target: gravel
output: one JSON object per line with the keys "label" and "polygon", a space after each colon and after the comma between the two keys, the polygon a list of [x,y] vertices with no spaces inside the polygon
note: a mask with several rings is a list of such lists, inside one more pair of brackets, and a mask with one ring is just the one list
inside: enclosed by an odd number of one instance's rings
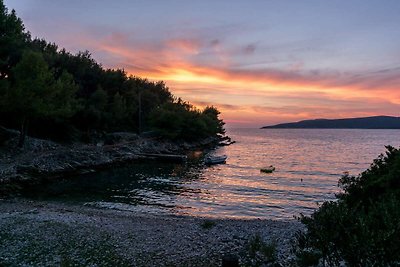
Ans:
{"label": "gravel", "polygon": [[[160,214],[151,214],[144,212],[133,212],[100,208],[83,205],[44,201],[34,201],[18,198],[0,200],[0,266],[220,266],[223,255],[232,254],[238,257],[242,266],[286,266],[293,264],[294,258],[291,252],[292,240],[296,232],[303,229],[302,225],[295,221],[212,219]],[[254,251],[254,240],[261,240],[265,246],[276,248],[276,260],[271,259],[269,255],[264,255],[259,251]]]}

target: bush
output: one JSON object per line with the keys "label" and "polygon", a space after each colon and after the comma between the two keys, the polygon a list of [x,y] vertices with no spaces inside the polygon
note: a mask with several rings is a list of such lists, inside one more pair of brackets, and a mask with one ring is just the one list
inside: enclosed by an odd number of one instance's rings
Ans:
{"label": "bush", "polygon": [[[330,266],[339,266],[343,261],[349,266],[387,266],[400,265],[400,158],[400,150],[387,145],[387,151],[385,155],[380,155],[371,165],[369,169],[357,176],[344,175],[339,181],[339,186],[343,189],[343,193],[337,195],[337,200],[326,202],[309,217],[301,216],[300,221],[305,224],[307,232],[298,234],[296,252],[298,256],[298,262],[304,266],[311,262],[316,263],[315,258]],[[304,260],[309,256],[310,260]]]}
{"label": "bush", "polygon": [[202,228],[208,230],[212,228],[216,225],[216,222],[211,220],[204,220],[200,225]]}
{"label": "bush", "polygon": [[258,265],[269,263],[270,264],[276,263],[277,259],[277,244],[275,240],[272,241],[267,243],[263,239],[259,234],[254,235],[249,241],[247,249],[249,255],[252,260],[253,264]]}

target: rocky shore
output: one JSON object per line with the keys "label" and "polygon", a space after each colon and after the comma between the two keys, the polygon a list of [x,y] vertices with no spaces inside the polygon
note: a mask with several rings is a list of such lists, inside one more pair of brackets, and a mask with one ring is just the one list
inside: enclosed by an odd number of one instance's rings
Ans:
{"label": "rocky shore", "polygon": [[[297,221],[215,219],[151,213],[141,210],[135,212],[107,207],[91,205],[32,200],[12,196],[19,188],[50,179],[99,170],[143,160],[160,160],[156,155],[182,155],[192,150],[215,147],[221,142],[221,138],[211,138],[192,143],[182,142],[168,142],[151,137],[142,137],[128,133],[115,133],[93,144],[78,144],[64,145],[45,140],[28,137],[24,149],[16,149],[17,132],[8,131],[7,141],[0,144],[0,266],[221,266],[223,260],[228,255],[239,261],[240,266],[288,266],[294,264],[295,258],[292,252],[293,239],[297,231],[302,230],[302,225]],[[221,145],[232,142],[229,138],[224,138]],[[2,199],[1,194],[8,197]]]}
{"label": "rocky shore", "polygon": [[140,212],[130,212],[51,202],[31,201],[20,199],[0,200],[0,266],[221,266],[222,258],[228,254],[234,255],[239,261],[241,266],[290,266],[295,261],[291,250],[293,237],[297,231],[302,229],[301,223],[294,221],[209,219],[167,215],[157,215]]}
{"label": "rocky shore", "polygon": [[21,149],[17,148],[18,132],[7,130],[7,141],[3,141],[0,145],[0,195],[4,195],[16,191],[21,187],[34,183],[39,183],[45,180],[62,176],[93,172],[100,169],[109,168],[143,160],[156,160],[158,155],[162,155],[166,154],[171,155],[183,155],[189,151],[199,149],[215,146],[219,143],[220,138],[209,138],[194,142],[173,142],[162,140],[152,137],[139,137],[138,135],[130,133],[115,133],[106,135],[103,139],[98,140],[93,144],[75,144],[65,145],[42,139],[27,137],[25,146]]}

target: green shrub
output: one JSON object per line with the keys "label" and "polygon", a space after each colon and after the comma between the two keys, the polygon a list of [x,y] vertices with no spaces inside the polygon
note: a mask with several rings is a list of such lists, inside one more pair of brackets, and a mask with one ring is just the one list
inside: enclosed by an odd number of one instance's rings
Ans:
{"label": "green shrub", "polygon": [[258,258],[261,256],[263,261],[266,262],[272,263],[276,262],[277,258],[277,245],[275,241],[274,241],[267,243],[263,240],[259,234],[257,234],[249,240],[248,247],[248,252],[250,257],[253,258]]}
{"label": "green shrub", "polygon": [[204,229],[209,229],[213,228],[216,224],[217,223],[211,220],[204,220],[201,224],[200,226]]}
{"label": "green shrub", "polygon": [[388,145],[386,154],[378,157],[371,165],[369,169],[357,176],[344,175],[339,181],[339,186],[343,189],[343,193],[337,195],[337,200],[326,202],[309,217],[301,216],[300,220],[307,228],[306,233],[298,233],[296,253],[298,257],[298,262],[306,266],[309,262],[317,263],[317,258],[330,266],[339,266],[343,261],[349,266],[387,266],[400,265],[400,158],[400,150]]}

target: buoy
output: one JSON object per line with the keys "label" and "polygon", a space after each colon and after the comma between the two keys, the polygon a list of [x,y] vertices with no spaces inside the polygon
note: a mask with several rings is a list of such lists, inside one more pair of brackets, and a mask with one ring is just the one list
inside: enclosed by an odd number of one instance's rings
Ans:
{"label": "buoy", "polygon": [[269,173],[273,173],[271,172],[275,171],[275,167],[271,165],[269,167],[263,168],[260,169],[260,172]]}

